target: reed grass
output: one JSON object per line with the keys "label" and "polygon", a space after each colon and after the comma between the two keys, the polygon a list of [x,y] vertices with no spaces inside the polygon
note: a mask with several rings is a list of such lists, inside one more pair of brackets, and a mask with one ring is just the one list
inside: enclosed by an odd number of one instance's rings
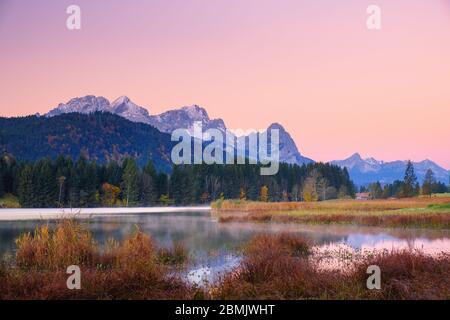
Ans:
{"label": "reed grass", "polygon": [[[54,230],[43,225],[32,234],[22,235],[17,242],[17,252],[15,262],[5,261],[0,262],[0,299],[166,299],[398,299],[450,299],[450,256],[447,252],[433,257],[417,251],[386,251],[352,257],[352,266],[344,270],[331,270],[320,268],[316,262],[320,259],[308,240],[298,235],[286,234],[261,234],[250,240],[243,248],[241,261],[237,267],[206,287],[200,288],[190,284],[171,267],[187,262],[186,250],[178,243],[172,248],[159,248],[151,237],[137,230],[122,242],[108,241],[105,248],[100,248],[88,230],[74,221],[67,220],[58,224]],[[66,266],[78,263],[81,269],[81,290],[69,290],[66,286]],[[378,265],[382,273],[382,290],[369,290],[366,286],[368,265]]]}
{"label": "reed grass", "polygon": [[[308,258],[309,254],[297,256],[295,246],[290,249],[278,236],[265,236],[254,239],[251,243],[252,250],[247,251],[238,269],[225,275],[216,283],[212,291],[212,298],[217,299],[324,299],[387,299],[391,300],[408,299],[450,299],[450,255],[444,254],[434,257],[415,251],[395,251],[374,253],[355,260],[353,267],[342,271],[320,269]],[[381,290],[369,290],[366,284],[368,276],[367,269],[371,265],[378,265],[381,270]],[[302,243],[307,240],[300,238],[293,241]]]}
{"label": "reed grass", "polygon": [[[151,237],[137,230],[122,242],[109,241],[103,250],[93,239],[92,234],[79,223],[72,220],[63,220],[53,230],[46,225],[37,228],[33,234],[28,233],[20,236],[16,243],[17,247],[15,260],[15,264],[8,264],[4,262],[0,270],[0,299],[190,299],[196,294],[195,288],[186,283],[165,264],[160,261],[159,254],[160,250]],[[68,290],[66,284],[67,279],[66,268],[71,265],[78,265],[81,270],[81,290]],[[169,257],[173,251],[177,253],[176,260],[180,264],[186,255],[181,254],[186,250],[178,244],[174,251],[169,250]]]}
{"label": "reed grass", "polygon": [[450,197],[417,197],[413,198],[380,200],[354,200],[350,199],[342,200],[334,200],[315,202],[265,202],[234,200],[225,200],[221,202],[220,209],[216,201],[211,204],[214,211],[223,212],[229,211],[233,212],[240,211],[238,212],[285,211],[304,211],[304,210],[337,212],[342,211],[364,212],[397,210],[401,209],[422,208],[435,204],[450,204]]}

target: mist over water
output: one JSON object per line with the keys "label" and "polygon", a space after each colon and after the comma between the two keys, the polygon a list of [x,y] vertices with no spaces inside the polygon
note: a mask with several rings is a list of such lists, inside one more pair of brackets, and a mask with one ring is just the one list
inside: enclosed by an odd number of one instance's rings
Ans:
{"label": "mist over water", "polygon": [[[170,246],[176,243],[180,243],[189,251],[193,264],[187,272],[187,279],[193,282],[200,282],[205,279],[210,280],[218,274],[237,266],[239,259],[239,251],[243,244],[257,234],[262,233],[275,233],[284,232],[298,234],[310,239],[317,252],[346,251],[361,253],[377,250],[416,249],[428,254],[438,254],[442,252],[450,252],[450,230],[409,229],[395,229],[346,225],[314,225],[242,222],[220,223],[207,211],[205,212],[179,212],[175,213],[100,215],[81,220],[92,232],[95,238],[100,244],[104,244],[108,239],[122,240],[138,228],[142,231],[152,236],[160,246]],[[55,226],[56,221],[13,221],[0,223],[0,255],[14,254],[15,246],[14,241],[22,232],[33,232],[36,226],[45,223]]]}

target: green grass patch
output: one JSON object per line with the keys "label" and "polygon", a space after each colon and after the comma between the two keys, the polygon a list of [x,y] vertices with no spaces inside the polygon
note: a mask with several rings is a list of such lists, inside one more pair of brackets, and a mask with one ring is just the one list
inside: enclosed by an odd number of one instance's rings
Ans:
{"label": "green grass patch", "polygon": [[9,194],[6,194],[4,197],[0,198],[0,208],[21,208],[18,198],[13,195]]}
{"label": "green grass patch", "polygon": [[450,197],[450,193],[439,193],[437,194],[432,194],[432,197]]}
{"label": "green grass patch", "polygon": [[428,206],[429,209],[436,210],[450,210],[450,203],[445,203],[447,204],[432,204]]}

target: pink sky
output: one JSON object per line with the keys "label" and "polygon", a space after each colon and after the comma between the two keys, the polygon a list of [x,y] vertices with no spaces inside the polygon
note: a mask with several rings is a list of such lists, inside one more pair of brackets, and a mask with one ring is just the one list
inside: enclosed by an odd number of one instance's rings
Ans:
{"label": "pink sky", "polygon": [[[383,160],[408,159],[417,160],[430,159],[450,169],[450,0],[375,0],[311,1],[289,0],[139,0],[126,1],[90,0],[52,1],[0,0],[0,60],[1,116],[15,116],[46,112],[61,102],[89,94],[105,96],[110,101],[124,94],[154,114],[185,105],[198,104],[206,108],[210,116],[223,118],[229,128],[264,128],[273,122],[279,122],[291,133],[303,155],[322,161],[345,158],[355,152]],[[71,4],[80,5],[82,13],[82,31],[70,31],[65,28],[66,8]],[[382,8],[382,31],[369,31],[366,27],[366,7],[375,3]]]}

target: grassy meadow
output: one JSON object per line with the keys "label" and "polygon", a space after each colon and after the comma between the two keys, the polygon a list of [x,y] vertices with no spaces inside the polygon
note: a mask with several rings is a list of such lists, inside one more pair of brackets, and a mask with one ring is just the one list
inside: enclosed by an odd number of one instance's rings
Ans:
{"label": "grassy meadow", "polygon": [[393,227],[421,227],[450,229],[450,197],[440,197],[421,197],[402,199],[376,200],[335,200],[316,202],[258,202],[235,200],[216,201],[212,205],[213,212],[221,222],[241,221],[280,222],[290,222],[324,224],[352,224],[370,226]]}

